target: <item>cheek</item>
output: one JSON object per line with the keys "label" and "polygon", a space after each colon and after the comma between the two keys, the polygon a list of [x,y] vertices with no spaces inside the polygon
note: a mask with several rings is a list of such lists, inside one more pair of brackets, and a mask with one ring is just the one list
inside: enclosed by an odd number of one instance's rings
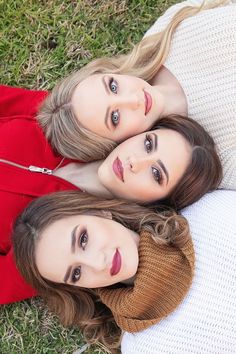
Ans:
{"label": "cheek", "polygon": [[141,113],[142,112],[137,111],[125,114],[126,119],[123,120],[123,130],[126,134],[126,138],[131,137],[138,134],[143,133],[148,127]]}

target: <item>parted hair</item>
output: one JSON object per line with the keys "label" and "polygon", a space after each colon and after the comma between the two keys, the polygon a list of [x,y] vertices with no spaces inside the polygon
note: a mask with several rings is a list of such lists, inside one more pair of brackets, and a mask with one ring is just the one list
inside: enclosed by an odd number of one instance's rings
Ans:
{"label": "parted hair", "polygon": [[79,191],[67,191],[54,193],[34,200],[23,212],[15,222],[13,234],[13,243],[15,259],[17,267],[27,282],[36,289],[46,302],[49,307],[59,318],[64,326],[78,326],[82,331],[87,341],[93,343],[99,341],[115,352],[120,342],[121,330],[116,324],[110,310],[101,302],[93,289],[80,288],[75,286],[52,282],[42,277],[37,268],[35,260],[35,251],[43,231],[51,224],[56,221],[73,215],[86,214],[104,217],[105,211],[111,213],[113,220],[138,233],[144,230],[150,232],[155,241],[161,244],[170,244],[176,247],[182,247],[190,238],[187,220],[184,217],[171,210],[162,210],[157,213],[152,209],[122,200],[109,200],[99,199]]}
{"label": "parted hair", "polygon": [[182,20],[197,14],[202,9],[214,8],[226,2],[220,0],[206,3],[199,7],[187,6],[178,11],[164,30],[158,33],[148,36],[140,41],[128,54],[116,56],[109,58],[100,58],[94,60],[79,70],[63,80],[56,86],[42,104],[38,114],[38,120],[47,138],[55,150],[63,156],[74,159],[78,159],[82,161],[89,161],[102,159],[107,156],[112,149],[116,146],[116,143],[106,138],[100,136],[90,131],[81,125],[73,110],[71,99],[74,91],[78,84],[89,76],[95,74],[124,74],[138,77],[149,82],[154,77],[165,61],[168,55],[172,37],[175,30]]}
{"label": "parted hair", "polygon": [[159,206],[162,204],[167,205],[178,210],[183,208],[195,202],[208,192],[217,189],[222,179],[223,174],[221,162],[216,150],[216,147],[213,139],[203,127],[194,120],[190,118],[178,115],[170,115],[170,116],[162,118],[153,126],[152,130],[157,129],[170,129],[175,131],[182,135],[190,145],[192,151],[190,161],[184,174],[179,181],[166,198],[153,204]]}

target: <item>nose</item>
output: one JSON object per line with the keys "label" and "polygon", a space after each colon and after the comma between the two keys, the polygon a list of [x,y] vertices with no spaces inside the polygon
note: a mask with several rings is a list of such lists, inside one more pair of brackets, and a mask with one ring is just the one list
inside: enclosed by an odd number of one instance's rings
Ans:
{"label": "nose", "polygon": [[116,109],[124,107],[125,108],[129,108],[135,110],[139,108],[142,103],[142,101],[140,97],[139,97],[137,93],[133,92],[134,93],[130,93],[122,95],[112,95],[111,97],[111,101],[112,99],[111,105],[115,107]]}
{"label": "nose", "polygon": [[138,173],[143,170],[150,167],[155,161],[155,160],[154,156],[150,155],[141,156],[133,155],[129,157],[128,161],[128,165],[132,173]]}

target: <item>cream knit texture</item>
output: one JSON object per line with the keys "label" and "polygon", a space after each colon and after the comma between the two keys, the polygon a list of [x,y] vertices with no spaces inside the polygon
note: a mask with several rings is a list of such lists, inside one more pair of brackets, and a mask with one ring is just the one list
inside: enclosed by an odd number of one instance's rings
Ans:
{"label": "cream knit texture", "polygon": [[[214,138],[223,166],[223,178],[220,188],[231,189],[236,189],[236,4],[230,3],[222,7],[202,11],[198,14],[183,21],[177,28],[172,39],[170,51],[164,65],[176,78],[179,82],[185,93],[188,104],[188,116],[200,123],[210,134]],[[199,5],[202,1],[194,0],[189,0],[173,6],[167,10],[165,14],[159,18],[146,34],[149,35],[163,30],[177,11],[187,5]]]}
{"label": "cream knit texture", "polygon": [[141,332],[135,334],[125,333],[122,340],[122,354],[129,354],[236,354],[236,348],[236,191],[225,191],[219,190],[207,194],[194,204],[184,209],[182,213],[188,220],[194,245],[196,258],[194,279],[189,292],[179,307],[170,315],[159,323]]}

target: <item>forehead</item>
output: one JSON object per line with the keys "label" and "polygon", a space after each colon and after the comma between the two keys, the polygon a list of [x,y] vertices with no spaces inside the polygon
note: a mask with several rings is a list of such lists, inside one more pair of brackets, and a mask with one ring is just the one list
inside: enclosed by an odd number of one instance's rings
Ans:
{"label": "forehead", "polygon": [[165,128],[159,128],[161,129],[156,129],[148,132],[149,134],[154,133],[158,136],[161,143],[168,145],[173,145],[181,143],[187,143],[187,140],[178,132],[174,130]]}
{"label": "forehead", "polygon": [[[71,252],[72,234],[75,226],[79,225],[87,220],[91,216],[83,215],[76,215],[74,216],[66,217],[56,221],[51,224],[42,231],[41,236],[36,246],[36,251],[35,255],[37,268],[42,276],[49,279],[55,279],[55,281],[62,281],[62,275],[64,275],[66,271],[67,260]],[[94,224],[96,221],[94,219]]]}
{"label": "forehead", "polygon": [[77,102],[78,103],[83,106],[83,103],[84,99],[88,100],[96,97],[92,97],[93,92],[100,90],[101,90],[103,83],[102,79],[104,75],[100,74],[95,74],[89,76],[80,82],[76,87],[73,93],[72,98],[72,104],[76,106]]}
{"label": "forehead", "polygon": [[105,125],[106,106],[107,98],[107,92],[106,92],[102,74],[95,74],[97,75],[92,75],[85,79],[80,83],[78,84],[73,93],[71,101],[75,115],[82,126],[89,130],[93,131],[99,135],[104,135],[108,129]]}
{"label": "forehead", "polygon": [[136,135],[125,140],[125,141],[118,145],[117,149],[118,148],[122,146],[138,143],[144,139],[145,139],[147,135],[153,136],[154,137],[152,138],[157,137],[158,141],[158,150],[160,149],[169,147],[170,148],[176,147],[177,145],[181,145],[187,147],[191,146],[190,145],[186,139],[179,133],[175,131],[170,129],[163,128],[161,129],[156,129],[142,133]]}

